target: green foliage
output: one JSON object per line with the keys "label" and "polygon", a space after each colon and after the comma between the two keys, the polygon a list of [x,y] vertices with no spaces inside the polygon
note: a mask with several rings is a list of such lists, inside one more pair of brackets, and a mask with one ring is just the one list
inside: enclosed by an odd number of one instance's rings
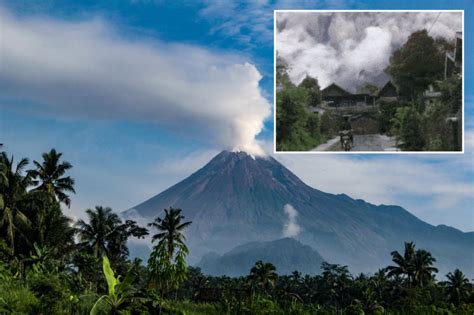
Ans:
{"label": "green foliage", "polygon": [[49,273],[48,274],[32,272],[28,274],[27,280],[31,290],[38,299],[39,303],[37,310],[38,313],[49,314],[64,314],[64,310],[68,308],[70,293],[65,284],[60,278],[58,274]]}
{"label": "green foliage", "polygon": [[379,115],[378,119],[379,125],[379,131],[382,133],[390,133],[393,129],[393,120],[397,111],[397,110],[400,106],[398,102],[396,101],[390,101],[380,100],[378,101],[379,111]]}
{"label": "green foliage", "polygon": [[5,314],[34,314],[38,308],[39,302],[35,295],[27,288],[17,283],[2,283],[0,286],[0,313]]}
{"label": "green foliage", "polygon": [[10,270],[0,261],[0,313],[5,314],[34,314],[40,303],[37,297],[28,288],[25,283],[12,275]]}
{"label": "green foliage", "polygon": [[315,139],[317,143],[322,143],[321,126],[319,115],[320,114],[314,113],[309,113],[308,116],[306,127],[310,136],[314,139]]}
{"label": "green foliage", "polygon": [[402,142],[401,146],[403,150],[410,151],[419,151],[423,150],[425,142],[422,126],[422,117],[415,108],[414,106],[409,106],[405,107],[398,108],[394,118],[392,119],[392,123],[394,130],[398,137]]}
{"label": "green foliage", "polygon": [[298,87],[307,89],[308,93],[308,105],[311,106],[316,106],[321,103],[322,97],[322,95],[317,79],[307,75],[303,81],[302,81]]}
{"label": "green foliage", "polygon": [[399,87],[402,95],[409,96],[413,99],[420,93],[425,90],[428,86],[436,80],[441,79],[443,75],[444,63],[443,52],[439,50],[433,38],[429,36],[427,30],[423,30],[412,33],[404,45],[393,53],[390,59],[390,63],[386,71],[395,81]]}
{"label": "green foliage", "polygon": [[310,111],[310,107],[318,105],[321,103],[322,96],[317,79],[308,76],[297,86],[291,83],[288,77],[286,65],[281,60],[279,69],[277,66],[277,86],[278,86],[276,98],[276,134],[277,150],[282,151],[304,151],[312,148],[325,141],[326,136],[322,130],[319,115]]}
{"label": "green foliage", "polygon": [[454,75],[438,84],[440,91],[442,94],[441,100],[447,107],[450,114],[455,114],[461,109],[462,105],[462,78],[458,76]]}
{"label": "green foliage", "polygon": [[457,307],[461,307],[462,303],[466,302],[468,298],[470,293],[472,294],[472,286],[467,278],[461,270],[457,269],[452,272],[448,273],[446,277],[449,280],[444,283],[446,286],[448,297],[448,301]]}
{"label": "green foliage", "polygon": [[89,219],[87,223],[82,219],[77,222],[75,226],[81,241],[80,246],[82,247],[95,257],[100,257],[104,255],[111,257],[112,262],[116,265],[122,263],[128,255],[128,250],[126,244],[127,239],[132,236],[141,238],[148,234],[147,230],[138,226],[135,221],[129,220],[123,222],[117,214],[113,212],[111,208],[99,206],[96,206],[94,210],[90,209],[85,210]]}
{"label": "green foliage", "polygon": [[39,186],[34,189],[43,192],[52,200],[56,200],[63,203],[69,207],[71,202],[70,198],[66,193],[75,193],[74,186],[74,180],[69,176],[62,176],[73,167],[68,161],[59,162],[62,155],[53,148],[47,153],[43,153],[43,162],[32,161],[37,169],[32,170],[29,172],[33,179],[33,184]]}
{"label": "green foliage", "polygon": [[152,242],[158,240],[158,244],[154,246],[148,262],[148,266],[151,277],[151,281],[158,284],[162,292],[178,289],[179,285],[187,279],[187,267],[185,258],[189,251],[185,243],[185,237],[182,231],[192,223],[190,222],[181,222],[185,218],[180,214],[182,209],[165,209],[165,218],[157,217],[154,222],[148,225],[155,228],[160,232],[152,236]]}
{"label": "green foliage", "polygon": [[262,261],[257,261],[251,269],[249,278],[251,282],[253,289],[258,288],[262,290],[267,293],[270,293],[270,291],[275,285],[278,275],[276,272],[276,269],[274,265],[270,263],[265,263]]}
{"label": "green foliage", "polygon": [[413,242],[406,242],[405,245],[404,255],[400,254],[397,250],[391,253],[393,262],[395,262],[396,266],[387,266],[388,276],[402,276],[409,288],[414,287],[422,287],[432,283],[434,280],[434,275],[438,270],[433,265],[436,260],[430,253],[422,249],[416,250]]}
{"label": "green foliage", "polygon": [[10,159],[6,153],[2,151],[0,158],[0,162],[2,174],[2,179],[0,189],[3,206],[0,215],[0,234],[9,245],[9,255],[14,256],[17,252],[17,246],[16,242],[18,238],[24,238],[24,234],[20,231],[30,228],[31,222],[25,214],[21,204],[27,198],[27,189],[32,183],[30,174],[24,171],[28,163],[28,159],[24,158],[15,164],[13,155]]}
{"label": "green foliage", "polygon": [[[308,130],[308,119],[311,115],[307,109],[307,106],[309,98],[308,89],[301,87],[293,87],[291,88],[286,88],[277,93],[277,116],[276,120],[277,128],[277,149],[280,150],[298,151],[310,149],[318,144],[317,139],[313,138]],[[309,124],[312,129],[314,126],[314,117]],[[312,133],[317,135],[317,131],[313,130]]]}
{"label": "green foliage", "polygon": [[99,314],[100,310],[104,307],[109,310],[109,314],[117,314],[119,310],[124,309],[128,302],[129,304],[134,293],[134,289],[132,285],[137,276],[134,270],[130,269],[127,273],[122,281],[115,277],[114,272],[110,266],[109,260],[106,255],[103,258],[103,272],[107,282],[108,290],[108,294],[100,297],[93,306],[90,312],[91,315]]}
{"label": "green foliage", "polygon": [[[187,268],[185,261],[188,252],[183,231],[192,222],[185,222],[179,209],[166,209],[164,218],[158,218],[149,225],[159,230],[152,240],[158,241],[146,267],[139,260],[131,261],[127,259],[126,240],[132,236],[143,236],[147,231],[132,221],[123,222],[104,208],[92,210],[89,220],[76,229],[70,229],[68,219],[62,213],[58,198],[52,198],[49,190],[35,189],[28,174],[26,162],[16,163],[6,155],[2,154],[0,166],[0,192],[3,199],[2,218],[0,234],[0,313],[5,314],[240,314],[456,314],[472,314],[474,310],[474,292],[472,283],[459,269],[446,274],[447,281],[439,282],[434,278],[436,260],[428,251],[415,248],[414,243],[406,243],[403,253],[391,252],[394,264],[371,275],[361,274],[354,278],[346,266],[327,263],[321,265],[322,274],[310,276],[296,271],[289,275],[277,275],[274,265],[258,261],[246,277],[213,277],[204,275],[198,268]],[[442,117],[448,107],[435,104],[420,114],[415,106],[401,107],[394,115],[394,125],[400,133],[414,111],[424,119]],[[307,113],[306,132],[322,130],[325,119],[338,119],[330,114],[319,116]],[[117,259],[100,258],[95,255],[100,252],[111,252]],[[206,302],[196,302],[207,295],[201,293],[207,289],[212,291]],[[23,224],[15,216],[20,212],[25,216],[27,224]],[[423,133],[430,135],[429,127],[424,126]],[[76,235],[81,237],[79,243],[74,242]],[[161,287],[161,291],[154,290],[154,286]]]}
{"label": "green foliage", "polygon": [[181,301],[169,301],[170,306],[179,314],[194,315],[198,315],[219,314],[217,305],[210,303],[194,303],[187,300]]}

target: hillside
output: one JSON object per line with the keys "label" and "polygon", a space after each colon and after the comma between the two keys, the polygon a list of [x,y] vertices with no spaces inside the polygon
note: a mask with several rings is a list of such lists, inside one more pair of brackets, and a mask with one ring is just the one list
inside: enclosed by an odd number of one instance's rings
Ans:
{"label": "hillside", "polygon": [[256,261],[260,260],[272,263],[276,267],[278,274],[289,274],[296,269],[304,274],[316,274],[320,272],[320,265],[324,260],[322,256],[307,245],[304,245],[292,238],[284,238],[268,242],[253,242],[238,246],[230,251],[221,256],[211,253],[204,256],[197,266],[200,267],[205,274],[214,275],[240,276],[247,275]]}
{"label": "hillside", "polygon": [[283,237],[283,228],[288,216],[283,211],[284,205],[291,204],[297,211],[297,223],[302,231],[294,238],[303,243],[309,245],[331,263],[347,264],[355,272],[372,271],[390,263],[390,252],[395,249],[402,250],[404,241],[414,241],[418,247],[430,250],[437,259],[437,265],[442,274],[457,267],[474,276],[472,246],[474,239],[473,234],[442,226],[436,227],[424,222],[399,206],[374,205],[361,200],[355,200],[344,194],[336,195],[322,192],[305,184],[294,174],[273,158],[255,158],[243,152],[223,151],[203,167],[187,178],[159,194],[123,213],[127,217],[150,219],[163,214],[163,208],[174,207],[181,208],[185,217],[194,222],[186,233],[191,250],[190,263],[197,263],[203,255],[212,251],[222,255],[236,246],[251,242],[269,242]]}

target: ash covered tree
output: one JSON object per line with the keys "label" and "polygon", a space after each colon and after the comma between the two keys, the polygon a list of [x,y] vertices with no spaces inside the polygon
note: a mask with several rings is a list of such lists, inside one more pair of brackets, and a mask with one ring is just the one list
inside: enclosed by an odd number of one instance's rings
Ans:
{"label": "ash covered tree", "polygon": [[443,75],[444,63],[443,52],[433,38],[429,36],[426,29],[411,34],[406,43],[400,48],[394,52],[390,58],[390,64],[385,70],[394,80],[400,88],[401,94],[410,97],[414,100],[418,94],[424,90],[432,83],[436,80],[441,79]]}
{"label": "ash covered tree", "polygon": [[312,77],[308,75],[306,75],[306,76],[300,84],[299,87],[302,87],[307,89],[308,90],[309,98],[309,105],[311,106],[315,106],[321,103],[321,99],[322,97],[319,84],[317,79]]}

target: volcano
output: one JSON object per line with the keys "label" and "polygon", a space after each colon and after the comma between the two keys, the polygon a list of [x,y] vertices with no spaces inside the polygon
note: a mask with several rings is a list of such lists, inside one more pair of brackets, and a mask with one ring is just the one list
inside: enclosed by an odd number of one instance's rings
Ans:
{"label": "volcano", "polygon": [[274,241],[285,236],[284,231],[288,226],[288,214],[283,210],[285,205],[290,204],[297,213],[292,224],[298,226],[298,232],[291,236],[303,244],[308,245],[329,262],[348,265],[352,272],[372,272],[391,263],[390,251],[402,249],[405,241],[414,241],[417,247],[430,251],[437,260],[436,265],[442,275],[457,268],[474,277],[473,251],[474,232],[465,233],[447,226],[433,226],[419,219],[401,207],[390,205],[374,205],[362,200],[355,200],[344,194],[329,194],[308,186],[289,170],[272,157],[254,157],[243,152],[222,151],[203,167],[182,181],[144,202],[122,213],[125,217],[151,221],[158,216],[162,216],[166,207],[182,208],[182,214],[193,223],[185,233],[190,249],[190,263],[196,263],[205,255],[212,252],[222,255],[245,243]]}

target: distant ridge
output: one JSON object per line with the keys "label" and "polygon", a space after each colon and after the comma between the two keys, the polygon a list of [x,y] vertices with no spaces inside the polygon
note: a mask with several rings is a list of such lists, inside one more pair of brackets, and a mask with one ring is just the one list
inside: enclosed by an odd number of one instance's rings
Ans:
{"label": "distant ridge", "polygon": [[324,261],[323,257],[308,245],[304,245],[292,238],[284,238],[273,241],[265,242],[253,242],[238,246],[227,253],[221,256],[214,253],[205,255],[197,266],[201,268],[204,273],[214,275],[242,276],[247,275],[256,261],[260,260],[274,264],[279,275],[292,273],[295,269],[304,274],[318,274],[320,271],[320,265]]}

